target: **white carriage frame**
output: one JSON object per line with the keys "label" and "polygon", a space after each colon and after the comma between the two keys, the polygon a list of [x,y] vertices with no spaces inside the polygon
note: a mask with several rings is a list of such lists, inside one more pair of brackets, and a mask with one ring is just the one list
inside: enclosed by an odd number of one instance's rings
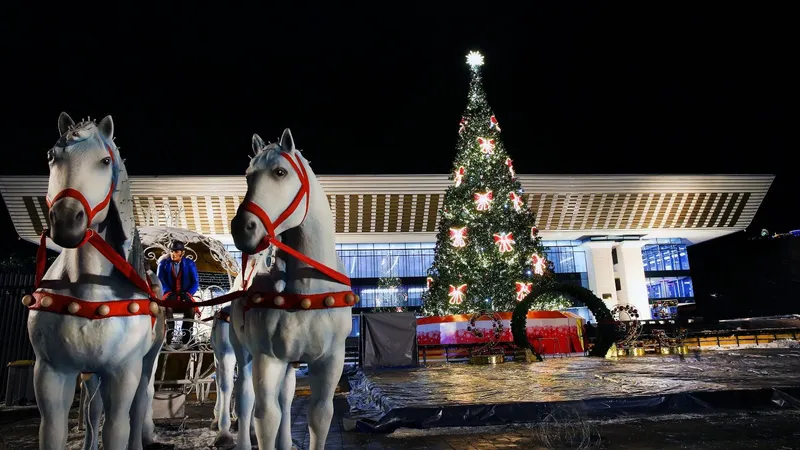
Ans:
{"label": "white carriage frame", "polygon": [[[154,383],[158,386],[178,387],[183,394],[189,395],[193,390],[199,403],[207,401],[214,380],[212,376],[216,368],[213,363],[206,369],[202,370],[206,358],[213,362],[213,350],[211,346],[211,333],[213,322],[202,320],[211,317],[225,305],[200,307],[201,319],[189,318],[167,318],[167,322],[176,322],[176,329],[180,323],[181,333],[174,333],[180,337],[189,330],[190,335],[187,343],[183,344],[179,341],[165,342],[159,358],[163,359],[161,370],[157,373]],[[240,264],[225,248],[219,241],[187,230],[169,227],[156,227],[151,230],[147,226],[143,231],[144,256],[149,261],[156,261],[168,254],[171,243],[175,240],[184,242],[186,250],[185,258],[196,261],[199,253],[191,246],[203,246],[208,249],[211,256],[225,271],[228,277],[229,285],[233,285],[233,276],[240,271]],[[167,362],[171,354],[189,354],[190,358],[183,379],[165,380]],[[212,285],[200,289],[195,297],[199,301],[209,300],[228,292],[220,286]]]}

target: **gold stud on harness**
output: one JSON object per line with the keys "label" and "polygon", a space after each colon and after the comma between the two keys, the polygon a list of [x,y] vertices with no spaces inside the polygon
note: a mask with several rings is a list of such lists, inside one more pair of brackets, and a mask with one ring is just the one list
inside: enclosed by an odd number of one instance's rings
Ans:
{"label": "gold stud on harness", "polygon": [[276,298],[275,296],[274,302],[276,306],[281,306],[285,303],[285,299],[281,296],[277,296]]}
{"label": "gold stud on harness", "polygon": [[304,309],[309,309],[311,306],[311,300],[307,298],[304,298],[301,302],[301,307]]}
{"label": "gold stud on harness", "polygon": [[335,299],[331,296],[327,296],[324,300],[324,304],[328,307],[332,307],[335,303]]}
{"label": "gold stud on harness", "polygon": [[41,302],[41,306],[44,308],[48,308],[53,305],[53,300],[51,297],[47,296],[46,296],[42,298]]}
{"label": "gold stud on harness", "polygon": [[68,310],[71,314],[75,314],[80,310],[81,306],[76,302],[73,302],[68,305]]}
{"label": "gold stud on harness", "polygon": [[33,297],[30,295],[26,295],[22,298],[22,302],[26,307],[31,305],[33,302]]}
{"label": "gold stud on harness", "polygon": [[100,305],[97,310],[97,314],[101,316],[105,316],[109,314],[110,310],[110,307],[107,305]]}
{"label": "gold stud on harness", "polygon": [[128,311],[133,314],[137,313],[140,309],[139,303],[133,302],[128,305]]}

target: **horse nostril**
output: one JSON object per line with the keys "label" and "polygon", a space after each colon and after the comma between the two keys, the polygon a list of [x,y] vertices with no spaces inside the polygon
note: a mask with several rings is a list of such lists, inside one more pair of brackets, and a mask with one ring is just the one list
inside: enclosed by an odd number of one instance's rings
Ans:
{"label": "horse nostril", "polygon": [[247,220],[246,229],[248,231],[254,231],[256,227],[256,222],[253,220],[249,220],[248,222]]}
{"label": "horse nostril", "polygon": [[75,220],[76,222],[80,222],[84,217],[84,212],[79,210],[79,211],[76,212],[75,216]]}

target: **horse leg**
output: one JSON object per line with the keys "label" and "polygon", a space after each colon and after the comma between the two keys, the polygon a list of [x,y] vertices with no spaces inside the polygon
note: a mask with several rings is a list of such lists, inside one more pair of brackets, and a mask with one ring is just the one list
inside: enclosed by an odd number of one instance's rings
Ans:
{"label": "horse leg", "polygon": [[85,423],[85,429],[84,450],[97,450],[99,443],[99,434],[100,420],[103,410],[102,398],[98,391],[100,382],[97,375],[93,374],[88,380],[83,381],[83,387],[87,392],[86,403],[80,406],[85,409],[84,421]]}
{"label": "horse leg", "polygon": [[343,372],[344,360],[344,344],[335,353],[315,362],[309,364],[309,380],[311,391],[311,397],[308,412],[308,422],[310,435],[309,450],[323,450],[324,448],[333,415],[333,399],[336,388]]}
{"label": "horse leg", "polygon": [[238,366],[238,377],[236,378],[234,391],[236,396],[236,402],[235,406],[239,424],[237,437],[236,450],[251,450],[251,443],[252,441],[250,433],[251,427],[246,425],[251,423],[253,417],[254,401],[254,394],[252,378],[252,357],[239,342],[235,332],[231,329],[229,334],[232,345],[234,349]]}
{"label": "horse leg", "polygon": [[153,419],[153,413],[152,406],[155,390],[154,380],[155,381],[159,357],[165,341],[166,323],[163,310],[161,310],[156,322],[154,333],[154,339],[156,339],[154,346],[157,350],[151,349],[146,358],[152,358],[152,367],[150,370],[149,380],[147,388],[147,403],[142,434],[143,443],[145,447],[156,443],[157,439],[155,432],[155,425]]}
{"label": "horse leg", "polygon": [[[231,423],[230,404],[233,389],[235,368],[236,364],[236,357],[235,353],[231,351],[230,347],[226,348],[223,344],[214,347],[214,351],[216,370],[217,400],[215,408],[215,415],[218,420],[218,433],[213,445],[216,447],[228,447],[234,444],[233,437],[230,432]],[[217,332],[228,334],[228,327],[220,326]]]}
{"label": "horse leg", "polygon": [[43,360],[39,359],[34,366],[34,387],[36,399],[41,416],[39,431],[39,450],[62,450],[66,447],[68,432],[68,414],[75,395],[75,382],[78,372],[60,372]]}
{"label": "horse leg", "polygon": [[293,447],[291,429],[291,408],[296,386],[296,371],[292,364],[288,364],[286,370],[283,382],[283,386],[280,392],[279,401],[281,412],[281,418],[277,446],[277,450],[291,450]]}
{"label": "horse leg", "polygon": [[[209,427],[211,431],[219,431],[219,422],[222,409],[223,397],[222,389],[222,384],[220,380],[221,365],[223,364],[222,359],[223,356],[214,345],[213,351],[215,370],[216,399],[213,414],[213,418]],[[214,332],[212,331],[212,337]],[[213,336],[212,341],[213,343]]]}
{"label": "horse leg", "polygon": [[276,358],[261,354],[253,355],[253,385],[256,397],[254,414],[255,418],[255,427],[259,448],[266,449],[276,449],[276,440],[281,420],[281,408],[278,400],[283,384],[287,363]]}
{"label": "horse leg", "polygon": [[152,419],[152,401],[154,394],[154,379],[157,362],[162,345],[161,341],[156,339],[148,352],[144,357],[142,363],[141,375],[130,412],[130,434],[128,440],[128,450],[142,450],[144,445],[149,445],[155,443],[155,429]]}
{"label": "horse leg", "polygon": [[[105,450],[126,450],[131,432],[131,410],[135,396],[139,388],[139,381],[142,376],[143,364],[143,359],[133,358],[126,367],[118,367],[100,374],[101,381],[100,388],[104,405],[105,421],[103,428],[103,446]],[[141,443],[141,427],[135,439]]]}

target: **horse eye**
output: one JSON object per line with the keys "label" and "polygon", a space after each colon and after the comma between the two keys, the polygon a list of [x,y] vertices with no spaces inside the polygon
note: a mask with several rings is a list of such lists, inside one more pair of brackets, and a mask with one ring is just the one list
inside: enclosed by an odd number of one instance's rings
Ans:
{"label": "horse eye", "polygon": [[287,173],[287,171],[285,169],[281,168],[277,168],[274,170],[274,174],[278,177],[284,177]]}
{"label": "horse eye", "polygon": [[109,165],[111,163],[111,159],[110,157],[106,157],[102,159],[102,163],[105,165]]}
{"label": "horse eye", "polygon": [[47,158],[48,162],[53,162],[54,160],[54,153],[52,149],[47,152]]}

